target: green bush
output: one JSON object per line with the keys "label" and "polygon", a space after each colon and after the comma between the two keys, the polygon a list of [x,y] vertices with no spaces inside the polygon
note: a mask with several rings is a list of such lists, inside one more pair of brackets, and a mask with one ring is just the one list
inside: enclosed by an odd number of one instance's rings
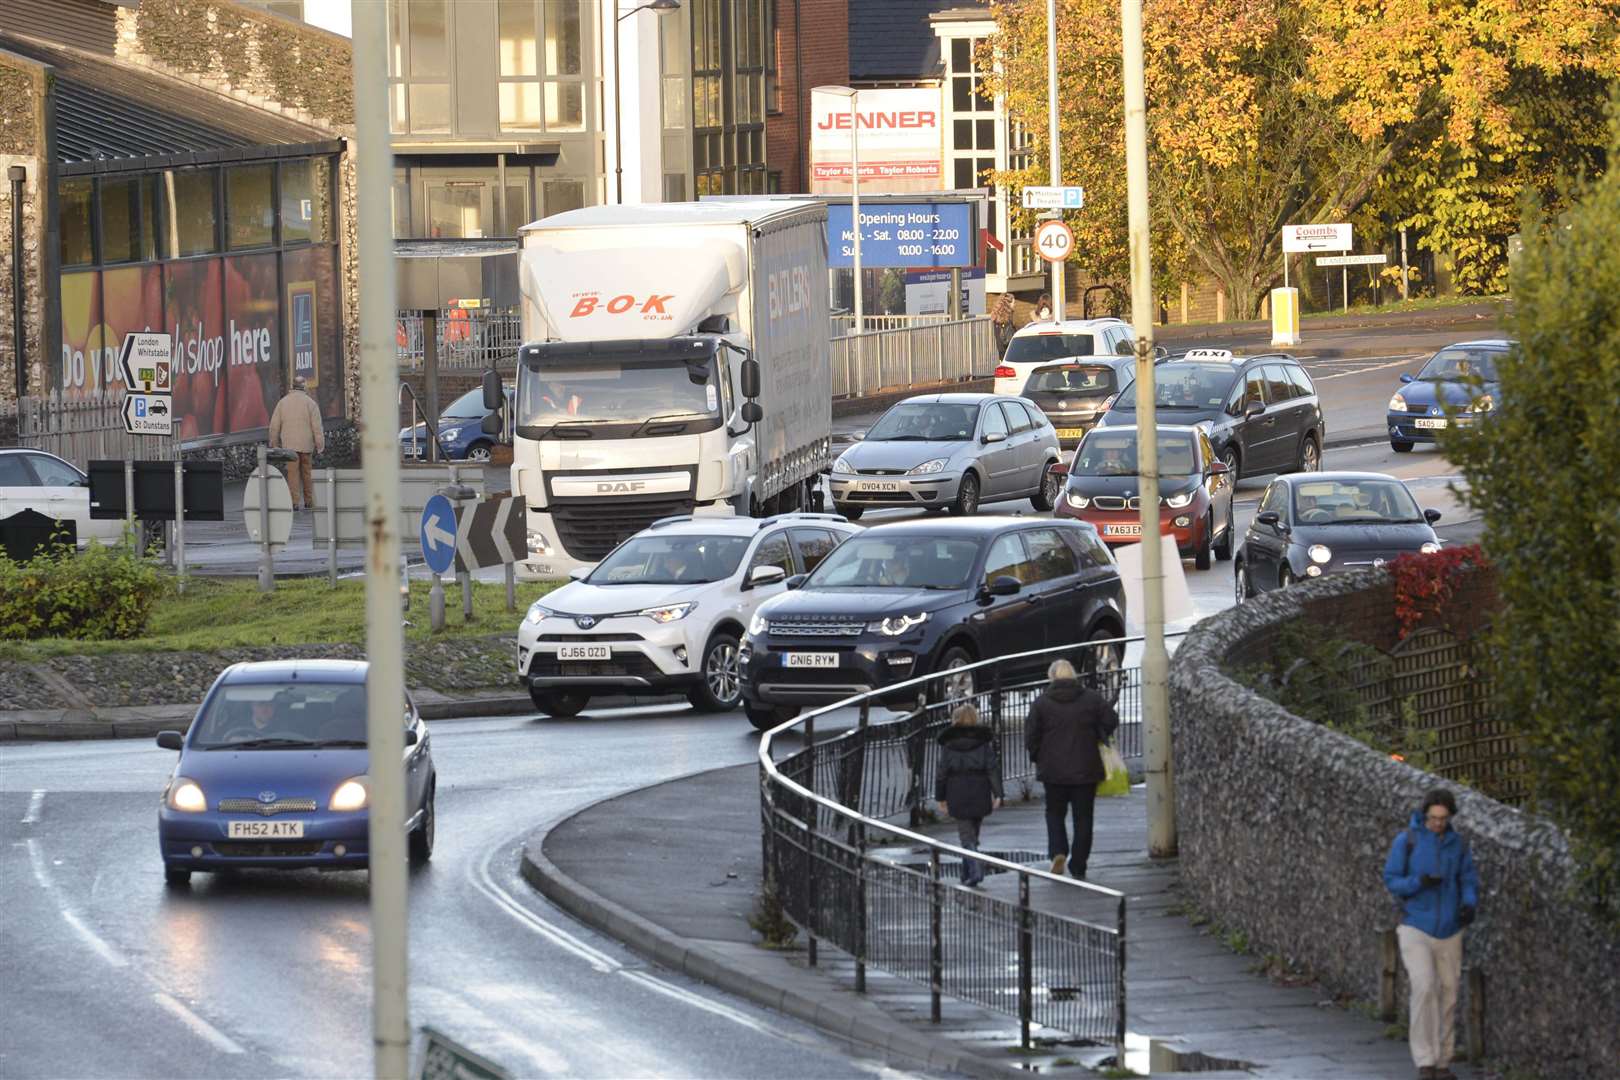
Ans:
{"label": "green bush", "polygon": [[1616,646],[1620,633],[1620,440],[1615,428],[1620,409],[1620,168],[1620,95],[1612,103],[1608,174],[1571,184],[1572,210],[1554,223],[1532,205],[1525,214],[1523,252],[1513,272],[1515,307],[1506,324],[1520,345],[1499,367],[1501,402],[1490,423],[1454,430],[1441,445],[1466,479],[1467,500],[1483,516],[1486,546],[1499,569],[1502,609],[1493,626],[1494,684],[1528,748],[1540,810],[1556,819],[1570,837],[1596,906],[1612,916],[1620,912],[1620,683]]}
{"label": "green bush", "polygon": [[104,546],[94,543],[78,554],[66,545],[48,549],[26,562],[13,561],[0,552],[0,639],[66,638],[96,640],[136,638],[145,633],[152,608],[168,586],[164,575],[152,564],[138,556],[130,545]]}

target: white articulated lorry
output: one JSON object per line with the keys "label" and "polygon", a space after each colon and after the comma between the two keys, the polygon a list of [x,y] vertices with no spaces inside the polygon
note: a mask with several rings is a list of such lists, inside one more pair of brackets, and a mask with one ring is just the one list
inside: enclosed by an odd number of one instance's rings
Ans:
{"label": "white articulated lorry", "polygon": [[512,491],[527,498],[529,559],[518,567],[525,578],[554,577],[597,562],[622,541],[662,517],[684,514],[762,515],[804,508],[812,501],[816,478],[830,463],[831,404],[825,208],[816,203],[727,199],[714,202],[593,207],[556,215],[522,229],[521,278],[523,336],[515,394]]}

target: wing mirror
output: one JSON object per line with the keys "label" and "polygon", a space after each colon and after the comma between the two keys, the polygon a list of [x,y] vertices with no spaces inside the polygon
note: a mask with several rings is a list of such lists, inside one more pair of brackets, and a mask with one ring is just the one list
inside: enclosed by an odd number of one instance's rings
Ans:
{"label": "wing mirror", "polygon": [[1210,467],[1210,473],[1215,476],[1227,475],[1231,471],[1226,462],[1221,460],[1215,460]]}
{"label": "wing mirror", "polygon": [[1006,441],[1007,437],[1006,433],[1000,432],[988,432],[982,438],[982,443],[987,444],[993,444]]}
{"label": "wing mirror", "polygon": [[1017,578],[1008,575],[1002,575],[993,579],[988,586],[988,590],[991,596],[1004,597],[1018,594],[1022,590],[1022,585]]}
{"label": "wing mirror", "polygon": [[1279,513],[1275,511],[1262,511],[1256,517],[1256,523],[1280,529],[1281,527],[1281,522]]}
{"label": "wing mirror", "polygon": [[1260,416],[1265,413],[1265,406],[1263,402],[1257,401],[1250,401],[1244,406],[1243,415],[1246,418],[1252,418]]}
{"label": "wing mirror", "polygon": [[156,738],[156,743],[159,748],[175,751],[180,751],[183,747],[183,736],[181,732],[170,730],[157,733]]}
{"label": "wing mirror", "polygon": [[408,727],[404,734],[403,743],[405,747],[415,746],[419,741],[419,736],[414,727]]}
{"label": "wing mirror", "polygon": [[743,397],[751,399],[758,397],[760,393],[760,365],[753,357],[747,357],[740,364],[740,384]]}
{"label": "wing mirror", "polygon": [[568,577],[573,581],[583,581],[590,573],[592,568],[588,567],[577,567],[569,571]]}
{"label": "wing mirror", "polygon": [[1423,515],[1426,521],[1431,524],[1438,522],[1443,516],[1441,510],[1430,508],[1424,510]]}
{"label": "wing mirror", "polygon": [[757,401],[747,400],[741,405],[740,414],[743,421],[751,425],[759,423],[764,417],[764,411]]}
{"label": "wing mirror", "polygon": [[865,439],[867,432],[865,429],[859,429],[852,433],[851,437],[852,441],[857,442],[863,441]]}
{"label": "wing mirror", "polygon": [[485,414],[480,423],[480,429],[483,434],[497,436],[502,433],[504,426],[502,414],[496,410]]}
{"label": "wing mirror", "polygon": [[481,382],[483,407],[487,410],[500,410],[505,404],[505,397],[500,374],[494,370],[486,370],[483,374]]}
{"label": "wing mirror", "polygon": [[744,587],[751,588],[779,583],[785,580],[787,576],[786,572],[782,567],[773,565],[755,566],[750,572]]}
{"label": "wing mirror", "polygon": [[1399,378],[1399,381],[1404,384],[1415,381],[1415,376],[1410,373],[1402,373]]}
{"label": "wing mirror", "polygon": [[785,578],[785,587],[790,590],[795,590],[800,588],[808,577],[806,574],[796,574]]}

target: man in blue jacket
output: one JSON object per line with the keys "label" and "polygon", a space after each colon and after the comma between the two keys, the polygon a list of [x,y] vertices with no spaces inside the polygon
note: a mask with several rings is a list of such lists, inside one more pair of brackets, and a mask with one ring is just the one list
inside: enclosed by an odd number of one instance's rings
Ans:
{"label": "man in blue jacket", "polygon": [[1395,838],[1384,868],[1384,880],[1389,891],[1400,901],[1404,916],[1397,932],[1402,959],[1410,981],[1409,1040],[1420,1080],[1457,1080],[1449,1066],[1454,1052],[1456,1004],[1460,979],[1464,928],[1473,921],[1478,902],[1478,881],[1467,842],[1450,826],[1457,809],[1453,795],[1445,789],[1435,789],[1426,794],[1421,810],[1413,812],[1409,826]]}

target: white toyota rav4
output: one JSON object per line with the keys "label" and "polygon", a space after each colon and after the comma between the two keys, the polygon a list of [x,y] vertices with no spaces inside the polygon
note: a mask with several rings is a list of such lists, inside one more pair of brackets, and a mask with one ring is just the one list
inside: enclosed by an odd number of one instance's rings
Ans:
{"label": "white toyota rav4", "polygon": [[726,711],[739,705],[738,647],[756,607],[783,590],[786,577],[807,573],[858,527],[832,514],[790,513],[763,519],[696,515],[662,519],[625,541],[590,570],[577,571],[573,580],[532,604],[518,632],[518,674],[540,711],[559,718],[578,714],[594,694],[659,695],[684,691],[696,709]]}

